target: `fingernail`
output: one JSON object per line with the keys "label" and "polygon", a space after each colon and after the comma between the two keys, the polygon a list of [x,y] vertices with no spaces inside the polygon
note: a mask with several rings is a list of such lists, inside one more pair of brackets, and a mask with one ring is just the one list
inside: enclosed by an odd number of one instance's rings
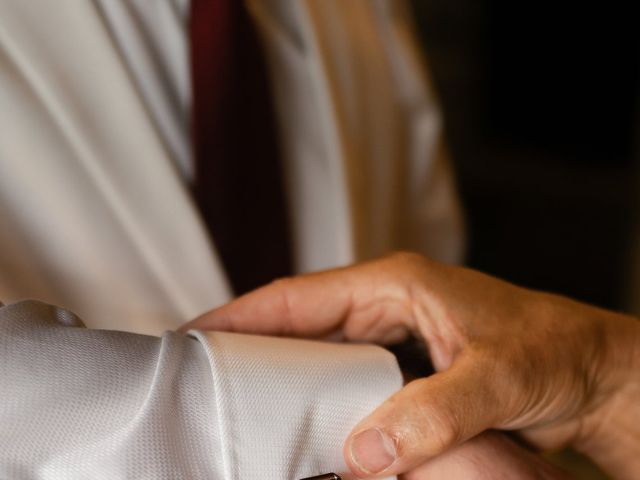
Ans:
{"label": "fingernail", "polygon": [[396,449],[394,443],[390,437],[378,428],[361,431],[351,439],[350,446],[350,455],[353,462],[359,469],[368,474],[376,474],[381,472],[391,466],[395,461],[397,457]]}

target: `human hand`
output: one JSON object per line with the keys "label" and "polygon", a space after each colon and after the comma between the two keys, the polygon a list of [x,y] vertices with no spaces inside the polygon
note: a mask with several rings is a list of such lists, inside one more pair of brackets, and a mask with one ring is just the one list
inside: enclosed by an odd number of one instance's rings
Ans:
{"label": "human hand", "polygon": [[640,470],[640,335],[638,322],[630,317],[585,305],[558,296],[527,290],[470,270],[444,265],[415,254],[398,254],[351,267],[277,281],[199,318],[184,328],[216,329],[293,336],[322,337],[339,332],[347,340],[391,344],[415,334],[425,341],[438,374],[411,382],[356,427],[345,445],[345,459],[358,476],[389,475],[417,470],[421,464],[487,429],[519,430],[526,439],[541,448],[553,448],[569,442],[593,457],[602,466],[623,479],[637,478]]}

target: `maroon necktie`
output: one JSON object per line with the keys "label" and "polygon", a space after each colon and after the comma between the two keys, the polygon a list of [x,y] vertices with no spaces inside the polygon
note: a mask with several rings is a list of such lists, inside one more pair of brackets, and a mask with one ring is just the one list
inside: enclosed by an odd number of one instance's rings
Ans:
{"label": "maroon necktie", "polygon": [[192,129],[196,164],[196,176],[193,192],[236,294],[241,294],[277,278],[291,273],[290,246],[280,157],[276,140],[275,119],[263,56],[250,20],[242,2],[238,0],[192,0],[190,24],[193,97]]}

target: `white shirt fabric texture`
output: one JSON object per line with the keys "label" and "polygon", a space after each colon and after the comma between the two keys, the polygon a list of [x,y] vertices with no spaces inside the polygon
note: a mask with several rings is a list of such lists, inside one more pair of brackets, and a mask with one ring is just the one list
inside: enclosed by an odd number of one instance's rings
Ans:
{"label": "white shirt fabric texture", "polygon": [[293,480],[323,473],[346,471],[341,449],[345,438],[356,423],[401,386],[402,379],[393,354],[375,346],[335,344],[214,332],[193,332],[190,337],[167,332],[161,338],[120,332],[88,330],[72,312],[38,302],[25,301],[0,308],[0,387],[0,478],[14,480],[113,479]]}
{"label": "white shirt fabric texture", "polygon": [[187,182],[194,181],[194,164],[189,130],[191,109],[191,92],[188,38],[189,0],[94,0],[101,12],[103,19],[132,75],[153,121],[169,150],[176,167]]}

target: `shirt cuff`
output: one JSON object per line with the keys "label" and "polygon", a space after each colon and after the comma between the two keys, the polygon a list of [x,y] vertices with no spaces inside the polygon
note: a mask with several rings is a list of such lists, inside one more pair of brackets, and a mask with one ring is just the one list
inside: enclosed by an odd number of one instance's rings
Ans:
{"label": "shirt cuff", "polygon": [[202,344],[210,361],[220,440],[222,438],[222,460],[225,478],[267,478],[292,480],[328,472],[342,473],[347,471],[342,452],[344,441],[357,422],[370,413],[381,403],[402,386],[402,376],[395,358],[390,352],[376,346],[328,343],[220,332],[190,331]]}

